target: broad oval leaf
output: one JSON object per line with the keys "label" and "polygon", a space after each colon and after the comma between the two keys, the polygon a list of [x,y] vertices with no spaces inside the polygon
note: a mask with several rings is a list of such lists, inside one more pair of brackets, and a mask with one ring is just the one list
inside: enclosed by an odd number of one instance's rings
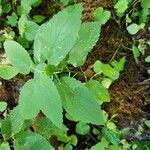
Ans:
{"label": "broad oval leaf", "polygon": [[135,23],[132,24],[127,27],[127,29],[129,33],[129,34],[133,35],[137,33],[139,30],[139,25],[138,25]]}
{"label": "broad oval leaf", "polygon": [[36,78],[28,81],[23,87],[20,94],[19,101],[19,106],[22,113],[25,117],[27,119],[31,119],[35,117],[40,111],[41,110],[57,127],[62,128],[62,121],[63,123],[62,117],[63,119],[62,112],[62,108],[59,94],[52,80],[48,76],[41,74]]}
{"label": "broad oval leaf", "polygon": [[15,136],[15,145],[14,143],[15,150],[54,150],[54,149],[46,139],[39,134],[35,133],[27,132],[23,132],[19,133],[19,134]]}
{"label": "broad oval leaf", "polygon": [[68,77],[63,77],[57,85],[57,87],[60,93],[63,106],[69,115],[73,117],[75,121],[81,121],[87,123],[91,123],[99,125],[103,125],[104,124],[102,116],[101,109],[99,105],[96,101],[94,97],[87,87],[86,87],[80,82],[72,78]]}
{"label": "broad oval leaf", "polygon": [[18,43],[14,41],[10,40],[6,40],[4,43],[4,47],[9,60],[10,60],[10,61],[15,68],[16,66],[16,68],[20,73],[24,74],[28,74],[30,72],[30,68],[33,63],[27,51]]}
{"label": "broad oval leaf", "polygon": [[69,55],[69,58],[68,63],[71,63],[74,67],[83,65],[84,61],[85,62],[87,54],[89,53],[96,43],[99,37],[100,33],[100,23],[98,22],[90,22],[88,23],[83,23],[79,32],[79,36],[77,40],[76,41],[76,42]]}
{"label": "broad oval leaf", "polygon": [[22,87],[19,98],[19,107],[21,112],[25,117],[27,119],[31,119],[33,118],[39,113],[40,109],[38,97],[37,93],[38,94],[39,94],[36,90],[35,84],[36,86],[37,82],[38,81],[36,81],[32,79],[32,80],[27,81],[23,87]]}
{"label": "broad oval leaf", "polygon": [[81,4],[75,4],[77,5],[70,6],[66,8],[62,11],[55,15],[48,23],[41,26],[37,32],[34,43],[34,56],[36,60],[41,61],[42,56],[44,56],[44,58],[48,60],[49,64],[54,65],[58,65],[66,56],[73,46],[77,37],[79,29],[80,29],[81,19],[80,21],[81,16],[82,8]]}
{"label": "broad oval leaf", "polygon": [[18,71],[16,70],[17,69],[12,66],[8,65],[0,65],[0,77],[4,79],[8,80],[14,77],[18,74]]}

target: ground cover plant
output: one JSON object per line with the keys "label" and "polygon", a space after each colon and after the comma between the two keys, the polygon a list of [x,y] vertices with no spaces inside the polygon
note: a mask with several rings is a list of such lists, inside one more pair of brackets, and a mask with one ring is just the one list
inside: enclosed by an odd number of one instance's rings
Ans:
{"label": "ground cover plant", "polygon": [[105,0],[99,1],[59,0],[61,1],[37,0],[0,0],[0,84],[0,150],[49,150],[53,149],[64,150],[70,150],[74,149],[81,150],[142,150],[150,149],[150,120],[150,111],[149,107],[150,103],[150,82],[149,78],[150,70],[149,66],[150,60],[150,43],[149,39],[150,35],[150,4],[149,0],[119,0],[109,1]]}

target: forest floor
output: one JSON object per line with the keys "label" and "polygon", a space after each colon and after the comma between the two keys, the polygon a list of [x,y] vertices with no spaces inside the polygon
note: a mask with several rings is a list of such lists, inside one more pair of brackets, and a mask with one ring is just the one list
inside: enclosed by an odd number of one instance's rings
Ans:
{"label": "forest floor", "polygon": [[[134,129],[138,129],[139,125],[143,126],[143,119],[150,119],[150,76],[147,72],[147,70],[150,66],[144,62],[142,56],[141,57],[138,62],[135,62],[132,53],[129,49],[132,45],[132,40],[125,29],[123,23],[121,26],[116,23],[114,19],[110,19],[106,25],[102,27],[101,34],[99,39],[96,45],[88,56],[87,60],[85,64],[82,68],[86,75],[90,77],[92,73],[91,67],[97,59],[103,62],[109,62],[112,60],[116,60],[124,56],[126,57],[126,62],[124,70],[121,74],[120,78],[112,84],[109,90],[111,97],[111,102],[103,105],[104,110],[111,116],[114,116],[113,119],[119,128],[132,128],[131,133],[128,138],[130,140],[134,139]],[[21,87],[31,76],[18,76],[11,80],[7,81],[1,80],[2,84],[0,87],[0,99],[4,99],[8,102],[10,109],[18,104],[16,100],[18,97],[19,91]],[[96,6],[102,6],[107,9],[111,9],[111,5],[112,1],[107,0],[95,5],[91,2],[90,4],[86,4],[86,8],[84,14],[83,20],[90,19],[90,11],[88,15],[88,5],[90,5],[90,9]],[[146,128],[142,135],[137,138],[145,140],[150,140],[150,131]],[[150,39],[150,35],[145,31],[141,31],[143,32],[138,33],[135,38],[139,39],[141,38],[146,39]],[[150,46],[148,49],[146,53],[150,53]],[[92,139],[89,138],[87,141]]]}

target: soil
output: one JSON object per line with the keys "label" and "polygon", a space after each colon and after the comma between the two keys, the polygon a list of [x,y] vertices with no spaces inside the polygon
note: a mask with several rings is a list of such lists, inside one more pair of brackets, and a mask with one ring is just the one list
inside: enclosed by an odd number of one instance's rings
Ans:
{"label": "soil", "polygon": [[26,76],[18,75],[13,79],[10,80],[6,80],[0,79],[1,84],[0,89],[0,100],[3,101],[7,102],[8,103],[8,107],[9,109],[13,109],[18,103],[18,99],[21,87],[23,86],[25,82],[31,78],[31,76],[30,75]]}

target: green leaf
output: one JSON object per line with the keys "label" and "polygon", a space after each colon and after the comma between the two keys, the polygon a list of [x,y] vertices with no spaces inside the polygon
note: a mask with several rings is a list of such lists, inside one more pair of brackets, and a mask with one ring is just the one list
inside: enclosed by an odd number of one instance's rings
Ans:
{"label": "green leaf", "polygon": [[90,150],[106,150],[107,149],[109,144],[105,138],[103,137],[102,136],[101,142],[100,142],[97,144],[93,146],[92,146]]}
{"label": "green leaf", "polygon": [[70,138],[70,142],[69,140],[70,144],[72,144],[73,146],[77,146],[78,141],[78,137],[75,135],[71,135]]}
{"label": "green leaf", "polygon": [[96,22],[90,22],[88,23],[83,23],[79,32],[79,36],[69,55],[69,58],[68,63],[70,63],[74,66],[76,67],[79,66],[83,65],[86,59],[86,57],[91,50],[93,48],[97,41],[99,37],[100,33],[100,24]]}
{"label": "green leaf", "polygon": [[112,80],[108,78],[103,78],[102,82],[101,82],[103,86],[107,89],[109,88],[112,83]]}
{"label": "green leaf", "polygon": [[14,41],[8,40],[7,39],[4,43],[4,47],[9,60],[10,60],[10,61],[15,68],[16,66],[16,68],[20,73],[24,74],[28,74],[30,72],[30,68],[33,63],[27,51],[18,43]]}
{"label": "green leaf", "polygon": [[144,23],[148,22],[150,18],[149,17],[150,13],[150,9],[147,9],[146,8],[142,9],[139,13],[139,23]]}
{"label": "green leaf", "polygon": [[96,61],[94,65],[94,70],[97,74],[101,74],[102,73],[106,76],[110,78],[111,80],[115,80],[119,78],[119,73],[116,69],[112,67],[108,64],[105,64],[99,61]]}
{"label": "green leaf", "polygon": [[3,6],[2,13],[6,13],[6,14],[10,12],[11,10],[11,4],[9,3],[7,3]]}
{"label": "green leaf", "polygon": [[134,45],[132,45],[132,50],[135,61],[137,61],[140,55],[140,52],[138,48]]}
{"label": "green leaf", "polygon": [[9,143],[3,143],[1,144],[0,145],[0,149],[3,150],[10,150],[10,148]]}
{"label": "green leaf", "polygon": [[18,25],[19,33],[21,36],[22,37],[23,37],[25,30],[25,25],[27,21],[28,23],[28,20],[26,16],[27,15],[21,15],[20,19],[19,17]]}
{"label": "green leaf", "polygon": [[19,132],[20,132],[23,126],[25,119],[23,115],[22,116],[20,109],[19,111],[19,107],[15,107],[11,112],[9,116],[9,119],[11,123],[11,131],[12,135],[14,135]]}
{"label": "green leaf", "polygon": [[38,29],[39,29],[39,25],[38,25],[34,22],[33,21],[29,21],[25,15],[22,15],[18,22],[19,30],[19,32],[22,37],[25,36],[25,38],[29,41],[33,41]]}
{"label": "green leaf", "polygon": [[128,32],[132,35],[136,34],[139,30],[139,25],[135,24],[137,23],[133,23],[127,27]]}
{"label": "green leaf", "polygon": [[1,132],[5,140],[8,140],[11,136],[11,123],[9,118],[8,117],[2,121]]}
{"label": "green leaf", "polygon": [[95,97],[98,103],[99,102],[110,102],[110,95],[107,89],[97,81],[95,80],[92,80],[88,81],[86,85],[90,91],[92,91],[95,96]]}
{"label": "green leaf", "polygon": [[57,84],[57,88],[58,88],[63,106],[68,114],[73,117],[76,122],[76,120],[81,121],[87,123],[91,123],[99,125],[103,125],[104,123],[103,121],[101,109],[99,105],[96,101],[94,95],[89,91],[87,87],[86,87],[80,82],[72,78],[68,77],[63,77],[62,79],[61,77],[60,83]]}
{"label": "green leaf", "polygon": [[120,138],[119,133],[114,132],[110,130],[109,129],[104,127],[103,130],[102,130],[104,135],[109,142],[113,144],[119,144],[120,140]]}
{"label": "green leaf", "polygon": [[150,120],[146,120],[144,123],[146,124],[146,126],[150,128]]}
{"label": "green leaf", "polygon": [[42,15],[35,15],[34,14],[33,19],[36,23],[40,23],[43,22],[46,17]]}
{"label": "green leaf", "polygon": [[114,7],[117,11],[117,13],[124,13],[128,7],[128,0],[118,0],[118,1],[115,5]]}
{"label": "green leaf", "polygon": [[44,117],[40,119],[35,121],[34,123],[35,129],[36,127],[36,132],[40,134],[46,138],[47,139],[48,139],[52,136],[57,136],[57,138],[62,138],[63,136],[65,137],[67,133],[67,130],[65,126],[63,129],[60,129],[53,124],[47,117]]}
{"label": "green leaf", "polygon": [[32,21],[29,21],[25,23],[25,36],[28,41],[30,41],[34,40],[34,38],[36,34],[39,27],[36,23]]}
{"label": "green leaf", "polygon": [[142,9],[143,8],[149,9],[150,7],[150,1],[148,0],[142,0],[141,5],[142,5]]}
{"label": "green leaf", "polygon": [[30,12],[31,8],[32,5],[39,1],[40,0],[21,0],[21,2],[22,14],[28,14]]}
{"label": "green leaf", "polygon": [[35,38],[34,47],[34,56],[40,63],[42,55],[43,57],[47,59],[49,64],[53,65],[57,65],[64,59],[71,49],[75,43],[78,33],[80,29],[81,19],[80,21],[81,16],[82,8],[81,4],[75,4],[77,5],[70,6],[66,8],[62,11],[55,15],[48,23],[41,26],[38,31]]}
{"label": "green leaf", "polygon": [[2,101],[0,103],[0,112],[2,112],[6,109],[7,105],[7,103]]}
{"label": "green leaf", "polygon": [[15,150],[38,150],[36,149],[41,150],[54,150],[54,149],[47,140],[40,135],[36,133],[27,132],[23,132],[15,136],[15,145],[14,143]]}
{"label": "green leaf", "polygon": [[8,21],[6,22],[13,27],[15,27],[17,25],[17,21],[18,17],[17,17],[16,13],[13,12],[11,16],[7,16]]}
{"label": "green leaf", "polygon": [[100,61],[96,61],[94,64],[93,68],[95,73],[100,74],[103,72],[103,68],[102,70],[103,66],[103,63]]}
{"label": "green leaf", "polygon": [[6,80],[8,80],[14,77],[18,74],[18,71],[16,70],[17,69],[12,66],[8,65],[0,65],[0,77]]}
{"label": "green leaf", "polygon": [[150,55],[146,57],[145,60],[145,61],[149,63],[150,61]]}
{"label": "green leaf", "polygon": [[108,129],[109,129],[115,132],[117,127],[116,126],[113,122],[109,121],[108,120],[106,124],[108,125],[106,125]]}
{"label": "green leaf", "polygon": [[125,57],[123,57],[118,61],[115,60],[111,62],[111,64],[114,68],[116,70],[119,72],[123,71],[126,60]]}
{"label": "green leaf", "polygon": [[7,139],[8,139],[12,136],[21,131],[22,128],[24,123],[25,118],[23,117],[18,107],[15,107],[11,112],[9,116],[7,116],[7,117],[4,121],[3,119],[2,126],[2,133],[6,140]]}
{"label": "green leaf", "polygon": [[106,11],[101,7],[97,8],[94,12],[93,18],[96,22],[97,21],[102,25],[104,25],[109,19],[111,15],[112,14],[108,11]]}
{"label": "green leaf", "polygon": [[64,150],[73,150],[73,146],[69,143],[64,147]]}
{"label": "green leaf", "polygon": [[85,135],[89,133],[90,131],[90,126],[87,124],[82,122],[78,122],[80,123],[77,123],[76,128],[76,133],[80,134],[81,135]]}
{"label": "green leaf", "polygon": [[143,39],[139,39],[138,41],[139,45],[138,43],[138,48],[141,54],[144,55],[145,55],[146,45],[145,40]]}
{"label": "green leaf", "polygon": [[31,119],[37,116],[37,115],[40,111],[41,110],[57,127],[62,128],[62,121],[63,123],[62,116],[62,108],[60,99],[59,94],[51,78],[43,74],[40,75],[34,79],[27,81],[25,85],[23,87],[20,94],[19,99],[19,106],[21,111],[23,115],[26,119]]}

